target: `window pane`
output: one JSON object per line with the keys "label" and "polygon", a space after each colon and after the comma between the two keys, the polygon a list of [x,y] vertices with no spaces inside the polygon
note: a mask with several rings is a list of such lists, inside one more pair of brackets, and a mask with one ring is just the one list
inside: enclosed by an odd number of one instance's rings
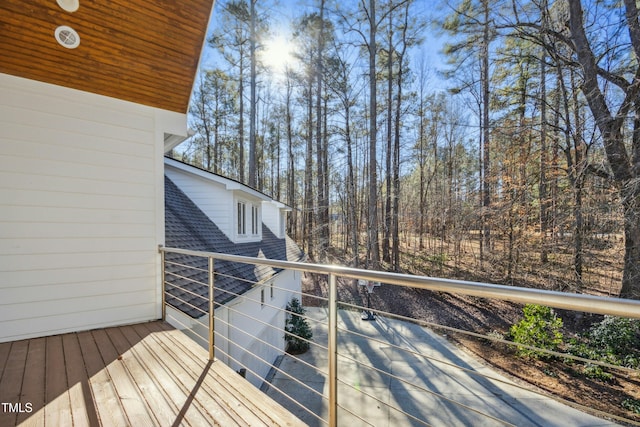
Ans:
{"label": "window pane", "polygon": [[246,234],[246,225],[245,210],[246,208],[244,203],[242,202],[238,202],[237,207],[237,231],[239,235],[242,235]]}
{"label": "window pane", "polygon": [[258,216],[259,218],[258,212],[259,214],[258,209],[256,206],[252,206],[252,234],[256,236],[259,232],[258,231]]}

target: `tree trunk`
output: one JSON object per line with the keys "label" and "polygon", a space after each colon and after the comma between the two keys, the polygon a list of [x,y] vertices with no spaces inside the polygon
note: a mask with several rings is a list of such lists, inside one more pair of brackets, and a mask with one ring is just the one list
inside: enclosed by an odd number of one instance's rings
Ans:
{"label": "tree trunk", "polygon": [[295,180],[295,161],[293,145],[292,112],[291,114],[292,83],[289,75],[287,72],[286,81],[286,104],[285,109],[286,119],[287,148],[288,164],[287,187],[287,200],[291,210],[288,220],[289,224],[288,231],[294,239],[298,239],[297,226],[296,191]]}
{"label": "tree trunk", "polygon": [[324,139],[322,129],[323,118],[322,103],[323,79],[324,21],[324,0],[320,1],[320,12],[318,37],[317,42],[318,50],[315,63],[316,97],[315,101],[316,117],[316,132],[315,136],[316,142],[317,198],[316,226],[318,230],[317,237],[318,249],[318,261],[326,261],[328,243],[327,240],[328,218],[325,218],[325,209],[328,208],[325,190],[326,171],[324,169],[325,163],[326,149],[323,145]]}
{"label": "tree trunk", "polygon": [[256,188],[257,181],[256,172],[257,167],[256,160],[256,119],[257,115],[256,106],[256,87],[257,83],[256,78],[256,17],[255,5],[257,0],[250,0],[250,88],[250,119],[249,142],[249,172],[248,185],[253,188]]}
{"label": "tree trunk", "polygon": [[380,258],[378,234],[378,207],[377,162],[376,158],[377,152],[377,103],[376,56],[377,52],[376,37],[377,24],[376,19],[376,0],[369,0],[369,39],[368,43],[369,55],[369,115],[369,189],[368,212],[368,260],[371,268],[378,268]]}
{"label": "tree trunk", "polygon": [[481,50],[481,69],[482,103],[483,155],[483,228],[484,248],[487,252],[491,250],[491,237],[490,214],[489,210],[491,205],[490,164],[490,135],[489,112],[490,91],[489,72],[489,45],[490,41],[489,26],[489,7],[488,0],[483,0],[484,15],[483,32],[483,36]]}
{"label": "tree trunk", "polygon": [[244,140],[244,71],[243,73],[244,65],[244,49],[241,48],[239,55],[240,56],[239,65],[239,83],[238,90],[239,110],[238,114],[239,118],[238,125],[238,168],[239,174],[238,178],[240,182],[245,183],[245,164],[244,153],[245,149]]}
{"label": "tree trunk", "polygon": [[314,212],[313,185],[312,181],[313,177],[313,113],[312,88],[313,82],[312,77],[309,77],[307,90],[308,94],[307,99],[307,133],[305,167],[305,208],[304,213],[305,217],[304,224],[304,236],[307,246],[307,253],[310,257],[314,257],[314,234],[313,230],[314,222]]}
{"label": "tree trunk", "polygon": [[387,70],[387,104],[386,121],[387,125],[386,130],[385,189],[384,218],[384,225],[382,247],[382,253],[383,261],[387,263],[391,263],[390,248],[390,236],[392,225],[392,176],[392,132],[393,80],[393,63],[392,59],[394,54],[393,43],[393,30],[392,13],[388,13],[388,17],[387,62],[386,66]]}
{"label": "tree trunk", "polygon": [[540,209],[539,213],[540,217],[540,234],[541,238],[540,249],[540,260],[543,264],[548,262],[547,233],[549,226],[547,183],[547,169],[548,165],[547,140],[546,107],[547,98],[546,97],[546,57],[543,55],[540,61],[540,90],[541,94],[540,103],[541,128],[540,133],[540,162],[539,191]]}
{"label": "tree trunk", "polygon": [[[638,135],[640,123],[638,108],[638,96],[640,92],[640,68],[637,64],[633,81],[619,86],[623,89],[624,97],[615,115],[610,111],[606,97],[599,85],[599,71],[594,53],[589,43],[584,25],[582,5],[579,0],[568,0],[569,8],[569,26],[574,49],[583,74],[582,90],[603,139],[608,162],[613,174],[613,178],[620,192],[624,213],[625,252],[623,277],[620,296],[631,298],[640,298],[640,214],[639,168],[636,162],[640,161],[640,139]],[[640,56],[640,25],[638,21],[638,8],[635,0],[624,0],[625,10],[631,45],[636,57]],[[622,128],[631,108],[635,108],[634,130],[632,140],[632,157],[634,164],[631,162],[625,146]]]}
{"label": "tree trunk", "polygon": [[359,244],[358,240],[359,229],[357,219],[357,203],[356,186],[354,174],[353,155],[350,124],[350,105],[347,96],[347,102],[345,102],[345,136],[347,148],[347,167],[348,169],[347,184],[348,222],[351,235],[351,248],[354,259],[354,267],[358,268],[359,262]]}
{"label": "tree trunk", "polygon": [[622,190],[624,214],[624,230],[625,244],[624,269],[620,297],[625,298],[640,299],[640,190],[639,192],[640,183],[637,178],[634,182],[630,182],[627,188]]}

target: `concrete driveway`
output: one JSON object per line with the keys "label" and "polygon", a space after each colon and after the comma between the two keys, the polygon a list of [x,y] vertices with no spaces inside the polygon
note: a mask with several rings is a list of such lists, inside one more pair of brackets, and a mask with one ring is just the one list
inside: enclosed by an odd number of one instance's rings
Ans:
{"label": "concrete driveway", "polygon": [[[546,397],[514,386],[505,378],[433,332],[412,323],[380,317],[374,322],[362,321],[359,312],[339,310],[339,328],[354,332],[361,336],[339,330],[338,385],[338,401],[341,408],[338,413],[338,425],[351,427],[369,425],[378,427],[423,426],[489,426],[504,425],[527,426],[613,426],[617,424],[590,415]],[[282,404],[310,426],[322,426],[326,424],[277,392],[274,387],[285,391],[297,401],[325,420],[329,418],[327,401],[278,371],[272,379],[267,394]],[[281,360],[280,369],[317,391],[328,396],[328,359],[326,350],[313,345],[311,350],[297,357],[320,370],[315,370],[287,355]],[[327,347],[327,309],[309,308],[306,315],[315,320],[311,324],[314,334],[313,341]],[[505,382],[489,379],[473,373],[479,373]],[[388,344],[408,349],[404,352]],[[452,363],[465,369],[452,367]]]}

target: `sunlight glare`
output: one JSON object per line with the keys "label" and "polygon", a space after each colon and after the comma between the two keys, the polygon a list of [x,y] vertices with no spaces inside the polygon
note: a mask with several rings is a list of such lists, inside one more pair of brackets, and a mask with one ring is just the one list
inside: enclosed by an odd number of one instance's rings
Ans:
{"label": "sunlight glare", "polygon": [[292,49],[292,44],[283,37],[281,36],[277,36],[267,42],[262,55],[262,62],[273,71],[277,73],[283,73],[286,67],[290,65],[294,59]]}

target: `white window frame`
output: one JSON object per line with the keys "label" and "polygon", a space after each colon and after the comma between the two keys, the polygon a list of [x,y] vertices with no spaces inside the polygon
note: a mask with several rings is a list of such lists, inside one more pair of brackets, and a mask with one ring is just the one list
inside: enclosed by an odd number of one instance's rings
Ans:
{"label": "white window frame", "polygon": [[260,234],[260,209],[258,205],[252,203],[251,208],[251,235],[254,236],[259,236]]}
{"label": "white window frame", "polygon": [[246,202],[242,200],[238,200],[236,204],[236,232],[239,237],[246,237]]}
{"label": "white window frame", "polygon": [[237,197],[235,200],[235,218],[234,222],[236,240],[237,239],[244,241],[256,241],[262,239],[262,229],[261,204],[246,198]]}

